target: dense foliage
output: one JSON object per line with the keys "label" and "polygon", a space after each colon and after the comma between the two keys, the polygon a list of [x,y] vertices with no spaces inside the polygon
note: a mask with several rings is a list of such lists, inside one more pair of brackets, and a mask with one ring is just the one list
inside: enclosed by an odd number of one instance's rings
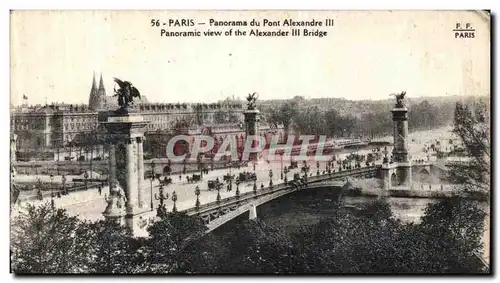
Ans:
{"label": "dense foliage", "polygon": [[[392,105],[384,101],[366,101],[358,102],[341,100],[336,102],[294,99],[286,102],[280,101],[280,108],[262,104],[262,111],[267,117],[267,122],[282,124],[287,132],[291,129],[300,134],[314,135],[325,134],[332,136],[356,136],[373,137],[391,134],[393,129],[393,123],[389,114]],[[455,100],[436,101],[433,105],[426,99],[409,105],[409,131],[426,130],[449,125],[452,121]],[[327,107],[330,103],[332,107]]]}
{"label": "dense foliage", "polygon": [[464,162],[457,162],[449,165],[450,169],[448,178],[451,182],[461,184],[468,190],[481,190],[489,193],[490,189],[491,167],[491,151],[490,114],[488,106],[485,102],[480,100],[470,105],[464,104],[460,102],[456,104],[453,133],[460,138],[460,143],[455,150],[461,152],[469,158]]}
{"label": "dense foliage", "polygon": [[484,271],[478,256],[482,248],[479,236],[483,230],[484,212],[473,202],[459,198],[452,198],[429,205],[420,224],[404,224],[393,216],[389,205],[383,200],[374,201],[354,213],[340,208],[332,215],[312,225],[302,227],[299,231],[291,232],[282,227],[274,227],[261,220],[246,222],[238,225],[223,235],[204,234],[205,227],[199,220],[180,213],[171,214],[149,227],[150,237],[134,239],[125,228],[116,224],[103,222],[87,223],[66,215],[63,210],[53,210],[46,205],[39,208],[30,207],[26,213],[13,220],[12,253],[12,268],[17,273],[269,273],[455,273],[476,273]]}

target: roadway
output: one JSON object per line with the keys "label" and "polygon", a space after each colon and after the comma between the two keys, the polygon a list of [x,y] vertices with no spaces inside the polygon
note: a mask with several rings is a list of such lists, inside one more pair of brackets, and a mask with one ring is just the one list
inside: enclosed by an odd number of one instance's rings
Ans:
{"label": "roadway", "polygon": [[[278,184],[283,182],[280,177],[280,173],[281,161],[276,161],[269,163],[261,161],[256,166],[256,170],[254,171],[252,163],[246,167],[215,170],[203,175],[203,180],[196,183],[188,183],[186,177],[193,174],[188,174],[172,175],[173,183],[169,185],[164,186],[164,192],[169,194],[169,198],[166,202],[169,212],[173,206],[171,199],[171,194],[175,191],[178,198],[176,205],[178,210],[183,210],[194,207],[196,202],[195,188],[199,185],[200,193],[199,198],[201,204],[217,201],[217,190],[208,191],[207,180],[214,180],[217,178],[222,182],[223,176],[231,172],[236,177],[240,173],[245,171],[256,173],[257,179],[257,186],[259,191],[262,183],[266,188],[269,184],[269,170],[273,169],[273,184]],[[59,199],[55,198],[55,206],[59,208],[65,208],[68,214],[90,220],[102,219],[102,213],[107,205],[104,196],[108,194],[109,189],[105,187],[99,196],[96,189],[72,193],[67,196],[63,196]],[[151,200],[151,183],[149,179],[146,179],[143,185],[144,191],[145,206],[149,209]],[[159,193],[159,183],[157,179],[152,182],[153,204],[154,209],[158,208],[159,200],[155,199],[154,195]],[[236,191],[236,185],[233,181],[232,191],[227,191],[226,185],[219,191],[222,199],[234,196]],[[240,193],[249,192],[253,190],[253,182],[244,182],[239,185],[239,189]],[[311,161],[307,163],[311,166],[311,172],[316,175],[316,162]],[[293,174],[301,170],[298,168],[290,171],[287,175],[289,180],[293,179]],[[326,170],[326,162],[320,162],[320,171]],[[60,181],[60,176],[54,176],[55,182]],[[287,166],[291,163],[283,161],[283,166]],[[39,204],[41,201],[32,201],[33,204]],[[50,200],[48,197],[44,202]]]}

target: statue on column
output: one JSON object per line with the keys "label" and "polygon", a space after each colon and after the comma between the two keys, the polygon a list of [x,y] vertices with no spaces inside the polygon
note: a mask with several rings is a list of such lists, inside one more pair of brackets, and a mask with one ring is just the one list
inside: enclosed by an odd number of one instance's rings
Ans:
{"label": "statue on column", "polygon": [[255,110],[256,108],[256,101],[258,97],[256,93],[255,92],[253,93],[248,95],[246,99],[247,99],[247,106],[248,110]]}
{"label": "statue on column", "polygon": [[391,96],[395,96],[396,98],[396,102],[395,107],[400,108],[404,108],[405,106],[404,97],[405,99],[406,91],[404,91],[399,94],[391,94]]}
{"label": "statue on column", "polygon": [[114,88],[114,95],[112,96],[118,96],[118,103],[120,107],[120,109],[124,109],[128,108],[132,105],[134,101],[134,97],[138,97],[140,100],[140,93],[137,88],[134,87],[131,82],[127,81],[122,81],[118,78],[114,78],[114,82],[119,85],[119,89]]}

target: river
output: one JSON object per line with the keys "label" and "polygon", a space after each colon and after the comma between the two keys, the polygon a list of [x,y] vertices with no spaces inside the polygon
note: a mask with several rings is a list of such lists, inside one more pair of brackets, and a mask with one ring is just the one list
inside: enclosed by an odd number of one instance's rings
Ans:
{"label": "river", "polygon": [[[325,188],[312,190],[300,191],[284,196],[267,203],[260,205],[257,209],[258,218],[262,220],[266,223],[275,227],[280,227],[290,232],[295,232],[300,226],[315,224],[322,218],[332,215],[337,208],[336,203],[339,197],[339,188]],[[390,197],[386,199],[390,205],[395,216],[405,222],[418,222],[420,218],[424,213],[425,207],[435,200],[412,198],[394,198]],[[344,205],[360,207],[367,203],[374,201],[374,197],[361,196],[355,197],[347,195],[344,199]],[[245,213],[236,219],[217,229],[214,233],[221,234],[232,229],[236,223],[241,223],[248,220],[248,213]]]}

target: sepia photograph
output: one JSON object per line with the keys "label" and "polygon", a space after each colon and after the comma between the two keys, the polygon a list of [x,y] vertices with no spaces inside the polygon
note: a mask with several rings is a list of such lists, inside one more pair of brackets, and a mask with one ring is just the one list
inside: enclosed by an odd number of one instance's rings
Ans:
{"label": "sepia photograph", "polygon": [[392,274],[425,275],[492,275],[491,257],[491,167],[491,12],[480,10],[78,10],[11,10],[9,15],[10,77],[10,272],[15,275],[113,274],[140,275],[340,275]]}

